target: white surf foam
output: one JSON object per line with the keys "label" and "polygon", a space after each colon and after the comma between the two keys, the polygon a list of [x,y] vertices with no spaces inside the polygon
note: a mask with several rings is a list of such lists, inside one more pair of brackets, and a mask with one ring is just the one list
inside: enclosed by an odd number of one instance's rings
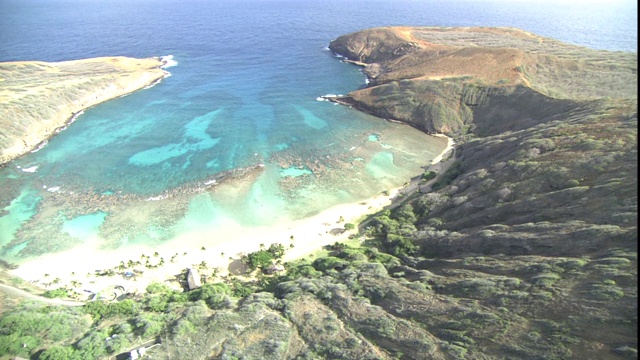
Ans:
{"label": "white surf foam", "polygon": [[178,65],[178,62],[175,60],[173,55],[169,55],[161,57],[161,62],[162,60],[165,64],[160,67],[162,68],[166,68],[173,67]]}
{"label": "white surf foam", "polygon": [[151,197],[150,197],[145,201],[157,201],[165,199],[169,197],[169,195],[168,194],[164,194],[162,195]]}
{"label": "white surf foam", "polygon": [[37,171],[38,166],[34,166],[27,168],[21,168],[19,165],[18,168],[24,172],[33,173]]}
{"label": "white surf foam", "polygon": [[82,110],[77,113],[75,113],[69,121],[68,124],[70,124],[76,121],[79,116],[85,113],[84,112],[83,110]]}
{"label": "white surf foam", "polygon": [[36,149],[32,150],[31,153],[34,153],[38,151],[48,144],[48,142],[49,141],[45,140],[41,142]]}

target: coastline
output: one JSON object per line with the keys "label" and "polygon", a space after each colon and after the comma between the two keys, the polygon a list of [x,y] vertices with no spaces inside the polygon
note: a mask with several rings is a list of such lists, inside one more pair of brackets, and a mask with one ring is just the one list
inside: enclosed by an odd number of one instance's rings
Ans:
{"label": "coastline", "polygon": [[[18,277],[40,288],[44,291],[61,287],[73,289],[80,294],[87,289],[95,293],[112,286],[123,286],[128,293],[143,293],[148,285],[154,282],[168,283],[177,288],[176,276],[189,267],[197,267],[205,261],[208,269],[200,270],[201,274],[216,272],[219,277],[229,274],[232,263],[236,264],[242,255],[259,250],[262,243],[267,247],[275,242],[285,245],[286,252],[283,261],[290,261],[301,258],[337,241],[345,241],[356,230],[346,231],[339,235],[333,235],[329,232],[335,228],[344,228],[344,223],[355,222],[364,216],[378,211],[391,203],[391,199],[397,194],[400,188],[391,190],[388,195],[380,195],[358,202],[337,205],[308,218],[284,222],[276,225],[245,228],[233,223],[224,224],[211,231],[196,230],[183,234],[177,238],[157,246],[141,245],[131,245],[112,250],[97,249],[98,242],[88,241],[84,244],[69,250],[40,256],[23,263],[16,269],[7,271],[10,275]],[[136,270],[145,272],[132,279],[126,279],[120,274],[112,276],[96,276],[96,270],[116,269],[121,262],[140,261],[142,255],[149,256],[150,262],[156,264],[163,259],[164,265],[154,269],[147,269],[141,264],[124,270]]]}
{"label": "coastline", "polygon": [[[262,243],[266,247],[277,242],[285,246],[286,252],[282,261],[286,262],[302,258],[320,250],[327,245],[347,239],[358,230],[345,231],[337,236],[330,231],[337,228],[344,230],[344,223],[356,223],[364,217],[377,212],[393,203],[392,199],[405,187],[393,189],[380,195],[356,202],[334,206],[308,218],[287,221],[269,226],[246,228],[234,223],[226,223],[214,229],[192,231],[182,234],[175,239],[156,246],[146,245],[126,245],[114,250],[99,249],[99,239],[89,239],[77,247],[57,253],[46,254],[21,263],[19,268],[6,272],[29,282],[44,291],[64,287],[71,289],[80,296],[86,296],[86,290],[95,293],[114,286],[122,286],[129,293],[143,293],[148,285],[154,282],[169,283],[176,288],[180,286],[176,279],[186,268],[194,267],[199,268],[202,275],[228,276],[244,254],[259,250]],[[71,116],[65,118],[63,124],[54,128],[48,137],[26,152],[37,149],[51,137],[63,130],[87,109],[100,103],[155,85],[170,74],[162,69],[172,59],[150,58],[157,63],[153,70],[160,70],[161,75],[143,77],[131,80],[125,87],[109,86],[99,94],[73,100],[74,107]],[[425,166],[431,166],[439,162],[454,146],[453,140],[444,134],[429,135],[447,138],[447,144],[444,150]],[[110,270],[117,274],[112,276],[99,276],[95,273]],[[136,276],[129,278],[124,276],[125,271],[135,272]],[[339,99],[327,99],[339,103]]]}
{"label": "coastline", "polygon": [[[28,282],[44,291],[64,287],[71,289],[80,296],[86,296],[87,292],[96,293],[115,286],[121,286],[129,293],[144,293],[148,285],[155,282],[167,284],[177,289],[181,288],[177,278],[188,268],[195,267],[202,275],[221,277],[234,274],[234,269],[240,265],[240,258],[245,254],[259,250],[262,244],[267,247],[275,243],[283,244],[286,250],[282,262],[288,262],[304,258],[320,250],[327,245],[348,240],[350,235],[357,233],[357,228],[335,235],[331,233],[331,229],[344,229],[344,223],[356,223],[364,217],[380,211],[391,204],[404,187],[400,187],[365,200],[333,206],[311,217],[283,222],[275,225],[246,228],[234,223],[227,223],[210,230],[196,230],[182,234],[177,238],[157,246],[141,245],[128,245],[117,249],[107,250],[98,248],[99,241],[89,240],[82,245],[62,252],[43,255],[24,262],[17,268],[6,272]],[[431,162],[431,166],[441,161],[444,155],[454,147],[452,139],[440,134],[448,140],[447,147]],[[116,274],[112,276],[98,276],[95,272],[113,270]],[[132,271],[137,275],[129,279],[123,275],[125,271]],[[145,268],[145,262],[155,265],[163,264],[154,268]],[[140,265],[126,265],[140,261]],[[121,263],[125,264],[124,268],[117,269]]]}
{"label": "coastline", "polygon": [[[96,75],[97,81],[102,80],[100,88],[90,89],[78,98],[49,100],[47,96],[54,92],[62,91],[49,83],[42,87],[36,96],[44,98],[51,102],[58,100],[60,104],[52,103],[54,110],[47,108],[47,101],[42,101],[42,107],[49,116],[35,119],[20,120],[26,122],[25,127],[28,131],[10,146],[0,149],[0,168],[29,153],[37,151],[47,144],[48,140],[65,129],[79,117],[85,110],[113,99],[128,95],[134,92],[152,87],[171,75],[164,67],[171,66],[173,61],[170,57],[156,57],[140,59],[121,57],[106,57],[67,61],[51,63],[30,61],[22,62],[8,62],[2,64],[18,68],[29,66],[41,66],[44,73],[50,71],[83,66],[111,66],[112,72],[106,75]],[[10,93],[7,97],[1,99],[1,104],[16,106],[23,106],[19,103],[15,104],[21,100]],[[85,74],[89,80],[92,74]],[[8,120],[12,120],[9,115],[5,114]],[[50,83],[56,83],[55,77]],[[20,89],[19,84],[13,89]],[[79,77],[84,74],[74,74]]]}
{"label": "coastline", "polygon": [[455,144],[454,140],[450,137],[443,134],[431,134],[429,135],[437,137],[446,138],[447,140],[447,144],[444,150],[431,161],[430,165],[434,165],[443,161],[444,156],[450,151],[454,150],[455,148]]}

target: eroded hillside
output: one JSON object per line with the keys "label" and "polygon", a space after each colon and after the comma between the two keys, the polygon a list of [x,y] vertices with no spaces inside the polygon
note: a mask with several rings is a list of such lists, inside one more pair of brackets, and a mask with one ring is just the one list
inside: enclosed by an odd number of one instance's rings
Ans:
{"label": "eroded hillside", "polygon": [[33,61],[27,62],[12,62],[0,63],[0,148],[0,164],[5,163],[35,148],[67,123],[75,115],[84,109],[113,98],[138,90],[164,77],[165,73],[160,67],[164,63],[158,58],[138,59],[119,57],[112,57],[50,63]]}
{"label": "eroded hillside", "polygon": [[[396,201],[397,207],[375,215],[361,227],[360,237],[349,244],[334,244],[321,255],[286,264],[286,273],[260,275],[254,281],[238,277],[212,278],[200,289],[187,293],[160,286],[151,287],[145,296],[110,304],[94,302],[76,310],[22,305],[0,320],[0,325],[15,332],[1,335],[7,352],[41,357],[64,353],[70,358],[104,358],[159,336],[163,343],[148,351],[154,358],[231,359],[612,359],[637,358],[637,114],[635,54],[602,52],[571,46],[514,29],[393,28],[368,30],[342,37],[332,43],[333,50],[353,60],[371,64],[365,70],[373,79],[371,86],[340,100],[388,118],[400,119],[428,131],[454,134],[459,142],[445,172],[421,186],[431,191],[408,193]],[[17,326],[45,313],[61,319],[57,329],[70,335],[62,340],[44,327]],[[87,314],[92,315],[92,325],[86,325]]]}
{"label": "eroded hillside", "polygon": [[[343,36],[331,42],[330,49],[348,59],[364,66],[364,72],[370,79],[370,86],[350,93],[348,97],[338,100],[382,117],[404,121],[430,133],[444,133],[456,136],[467,132],[469,127],[490,121],[499,125],[498,131],[510,130],[511,123],[538,117],[534,112],[545,111],[552,114],[563,113],[568,102],[610,98],[637,98],[637,54],[594,50],[564,43],[512,28],[399,28],[371,29]],[[495,95],[510,97],[506,104],[495,104]],[[533,97],[537,102],[512,99],[513,92],[525,99]],[[503,120],[486,117],[490,115],[503,114]]]}

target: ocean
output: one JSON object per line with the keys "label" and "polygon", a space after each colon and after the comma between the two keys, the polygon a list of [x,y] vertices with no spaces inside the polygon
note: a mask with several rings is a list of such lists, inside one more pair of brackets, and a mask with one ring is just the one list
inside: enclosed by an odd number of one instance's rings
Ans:
{"label": "ocean", "polygon": [[[634,1],[579,1],[435,0],[363,1],[247,0],[225,1],[185,0],[3,0],[0,4],[0,61],[59,61],[114,55],[137,57],[167,56],[171,59],[170,76],[157,85],[88,109],[39,151],[23,156],[0,171],[0,257],[20,262],[37,255],[64,250],[92,240],[107,248],[171,241],[185,231],[200,227],[204,231],[230,223],[247,227],[263,226],[309,216],[337,204],[360,201],[406,182],[446,147],[444,140],[318,99],[323,94],[343,94],[366,85],[359,67],[343,63],[326,49],[329,42],[340,35],[366,28],[393,25],[428,26],[512,26],[570,43],[611,51],[637,51],[637,6]],[[214,185],[214,191],[202,193],[201,188]]]}

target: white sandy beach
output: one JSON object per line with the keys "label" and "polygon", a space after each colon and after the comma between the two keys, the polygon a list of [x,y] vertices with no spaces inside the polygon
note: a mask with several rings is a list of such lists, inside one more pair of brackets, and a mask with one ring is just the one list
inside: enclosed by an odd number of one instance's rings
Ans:
{"label": "white sandy beach", "polygon": [[445,135],[441,134],[435,134],[431,136],[446,138],[447,140],[447,144],[444,150],[431,161],[431,165],[437,164],[443,160],[444,155],[454,148],[455,143],[453,139]]}
{"label": "white sandy beach", "polygon": [[[40,256],[24,263],[9,273],[46,289],[54,289],[66,286],[82,294],[85,289],[94,292],[98,292],[111,286],[122,285],[128,293],[143,292],[151,282],[166,282],[178,288],[178,283],[172,280],[186,268],[196,267],[204,261],[208,266],[199,273],[209,274],[217,267],[219,277],[228,274],[229,264],[243,255],[260,249],[260,243],[268,247],[273,243],[283,244],[286,249],[284,261],[289,261],[303,257],[337,241],[344,241],[357,230],[348,231],[340,235],[333,235],[328,232],[334,228],[343,228],[345,223],[355,223],[365,215],[381,210],[384,206],[389,205],[399,189],[393,189],[388,196],[380,195],[363,201],[335,206],[311,217],[275,225],[250,228],[232,224],[226,224],[211,231],[196,231],[184,234],[178,238],[156,247],[144,246],[127,246],[114,250],[101,250],[96,247],[99,241],[89,242],[69,250]],[[125,264],[129,261],[142,261],[142,265],[132,267],[145,272],[134,279],[125,279],[121,274],[112,276],[95,276],[95,270],[116,269],[122,260]],[[155,269],[147,269],[144,265],[146,258],[141,259],[141,255],[149,256],[150,264],[156,264],[163,258],[165,264]],[[177,254],[173,262],[170,258]]]}
{"label": "white sandy beach", "polygon": [[[104,250],[97,247],[99,241],[89,241],[82,245],[62,252],[43,255],[22,264],[10,273],[45,289],[54,289],[65,286],[83,295],[85,289],[95,293],[117,285],[123,286],[128,293],[142,293],[152,282],[162,282],[180,288],[175,277],[189,267],[197,268],[204,261],[207,268],[201,268],[200,274],[212,274],[215,270],[218,276],[229,275],[229,265],[245,254],[259,250],[262,243],[267,248],[274,243],[284,244],[286,250],[284,262],[302,258],[319,250],[324,246],[340,241],[344,241],[357,230],[347,231],[339,235],[333,235],[329,232],[335,228],[343,228],[345,223],[356,223],[366,215],[374,213],[389,205],[401,189],[390,190],[388,195],[381,195],[362,201],[334,206],[308,218],[267,226],[249,228],[233,223],[226,223],[213,229],[188,232],[175,239],[155,247],[139,245],[126,246],[113,250]],[[125,268],[140,270],[144,273],[127,280],[117,268],[121,262],[126,263],[140,261],[141,265]],[[443,155],[452,149],[454,144],[452,139],[448,138],[448,146],[432,161],[432,165],[442,160]],[[111,276],[96,276],[96,270],[115,269],[118,274]],[[153,269],[145,268],[146,257],[153,266],[164,259],[164,264]]]}

